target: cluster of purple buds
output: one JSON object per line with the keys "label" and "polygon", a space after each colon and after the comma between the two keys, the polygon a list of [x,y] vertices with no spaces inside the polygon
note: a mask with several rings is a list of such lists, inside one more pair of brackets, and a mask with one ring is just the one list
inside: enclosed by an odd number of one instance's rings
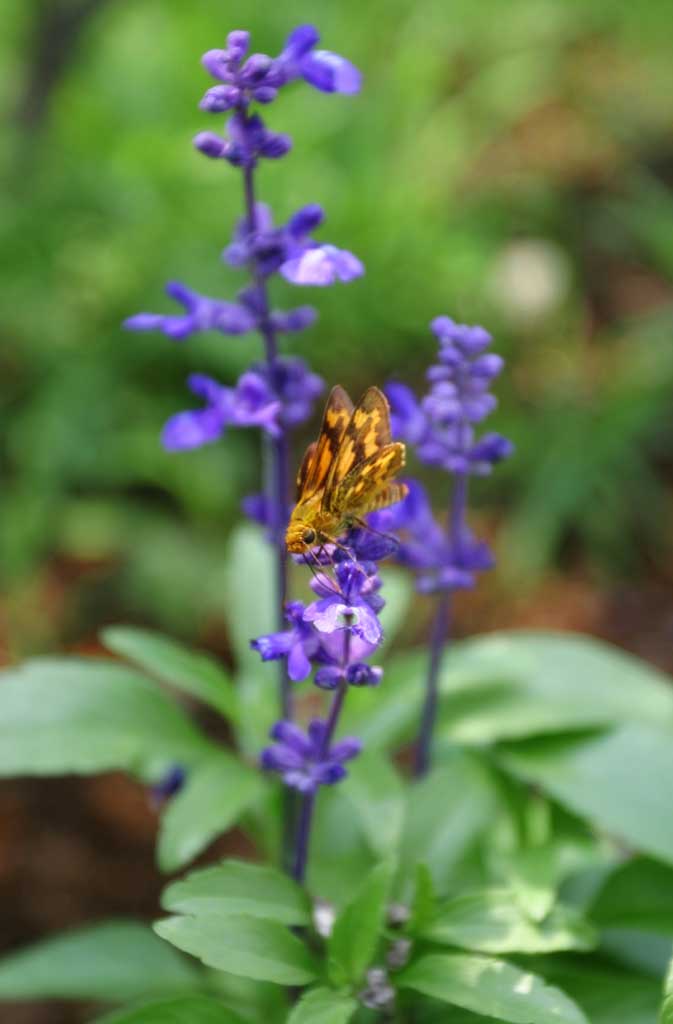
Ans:
{"label": "cluster of purple buds", "polygon": [[314,49],[320,37],[314,26],[304,25],[297,28],[290,34],[282,52],[275,58],[257,52],[248,57],[249,33],[237,30],[229,34],[226,48],[207,51],[202,60],[204,67],[220,84],[208,89],[200,104],[201,109],[213,113],[234,112],[227,124],[227,135],[223,136],[209,131],[198,133],[193,144],[207,156],[226,160],[236,167],[254,167],[260,158],[277,159],[289,152],[292,142],[286,134],[269,131],[259,114],[249,115],[248,110],[251,103],[269,104],[278,96],[278,90],[299,77],[322,92],[358,93],[361,83],[360,73],[348,60],[334,53]]}
{"label": "cluster of purple buds", "polygon": [[508,457],[513,449],[511,441],[493,432],[476,437],[475,425],[482,421],[496,408],[497,400],[489,389],[505,364],[500,356],[486,351],[493,338],[483,327],[457,324],[447,316],[441,316],[432,321],[431,328],[439,342],[438,363],[431,366],[426,373],[431,388],[419,403],[410,388],[400,383],[390,383],[386,390],[391,405],[393,433],[415,447],[419,459],[424,463],[441,468],[453,474],[472,475],[487,475],[496,463]]}
{"label": "cluster of purple buds", "polygon": [[[385,603],[379,593],[381,584],[373,556],[381,553],[382,548],[375,536],[368,550],[364,535],[367,531],[357,531],[358,553],[369,556],[360,562],[347,557],[335,562],[333,578],[321,573],[310,583],[317,599],[307,605],[299,601],[287,603],[286,614],[289,626],[287,630],[260,637],[250,643],[265,661],[287,658],[289,678],[295,682],[306,680],[314,670],[314,684],[320,689],[334,691],[350,686],[377,686],[383,675],[382,668],[366,663],[384,638],[378,615]],[[274,756],[275,746],[264,750],[261,764],[268,770],[279,771],[287,785],[296,786]],[[329,745],[323,751],[329,765],[336,747]],[[345,770],[341,769],[339,779],[345,775]],[[322,784],[318,777],[314,785]],[[272,738],[278,738],[272,729]],[[330,777],[328,781],[339,781]]]}
{"label": "cluster of purple buds", "polygon": [[278,227],[274,226],[270,208],[265,203],[256,203],[254,225],[250,225],[247,217],[242,218],[236,226],[232,242],[223,252],[223,259],[232,266],[254,267],[258,277],[265,278],[276,272],[295,285],[326,286],[338,281],[347,282],[363,275],[364,268],[360,260],[351,253],[331,245],[316,242],[310,235],[324,222],[324,210],[317,204],[309,204],[299,209],[286,224]]}
{"label": "cluster of purple buds", "polygon": [[262,104],[273,102],[280,88],[300,77],[319,90],[325,92],[358,93],[361,85],[361,75],[357,68],[344,58],[329,51],[315,49],[320,37],[318,31],[311,25],[301,25],[291,32],[281,53],[275,58],[257,52],[246,58],[251,37],[247,31],[237,30],[228,34],[226,49],[213,49],[204,54],[202,62],[207,71],[222,84],[207,90],[200,104],[202,109],[219,113],[234,109],[245,110],[253,100]]}
{"label": "cluster of purple buds", "polygon": [[289,721],[278,721],[269,734],[275,742],[263,750],[260,760],[263,768],[280,774],[285,784],[305,794],[313,793],[322,785],[332,785],[342,780],[347,773],[343,763],[357,756],[361,749],[360,741],[352,736],[330,744],[327,723],[318,719],[313,719],[305,732]]}

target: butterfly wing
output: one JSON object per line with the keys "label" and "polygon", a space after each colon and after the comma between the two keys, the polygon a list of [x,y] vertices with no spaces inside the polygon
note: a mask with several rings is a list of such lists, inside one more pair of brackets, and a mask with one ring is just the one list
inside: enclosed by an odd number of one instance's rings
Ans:
{"label": "butterfly wing", "polygon": [[341,510],[339,495],[340,486],[353,471],[391,443],[390,417],[388,403],[384,394],[377,387],[370,387],[365,393],[353,412],[342,436],[335,456],[332,460],[325,484],[322,508],[337,515]]}
{"label": "butterfly wing", "polygon": [[332,511],[341,518],[348,516],[355,518],[360,517],[373,510],[385,507],[403,498],[407,492],[406,484],[392,484],[394,478],[405,465],[405,447],[403,443],[395,442],[386,445],[353,467],[336,489],[332,497]]}
{"label": "butterfly wing", "polygon": [[330,468],[339,449],[353,412],[353,403],[343,388],[337,385],[332,389],[327,402],[318,439],[307,448],[297,478],[297,502],[303,503],[309,500],[325,487]]}

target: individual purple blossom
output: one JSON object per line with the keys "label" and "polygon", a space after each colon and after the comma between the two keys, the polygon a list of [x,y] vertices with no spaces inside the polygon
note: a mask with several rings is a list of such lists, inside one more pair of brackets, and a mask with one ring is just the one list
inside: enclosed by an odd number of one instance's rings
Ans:
{"label": "individual purple blossom", "polygon": [[150,787],[150,794],[152,802],[156,807],[160,807],[168,800],[182,790],[187,777],[187,773],[185,767],[180,764],[176,763],[171,765],[162,777]]}
{"label": "individual purple blossom", "polygon": [[329,51],[314,49],[321,36],[312,25],[302,25],[293,30],[287,38],[284,49],[277,59],[276,66],[281,68],[284,81],[290,81],[300,76],[311,85],[323,92],[337,92],[352,94],[359,92],[361,85],[361,75],[358,69],[343,57]]}
{"label": "individual purple blossom", "polygon": [[208,330],[216,330],[227,335],[242,335],[254,329],[257,322],[252,314],[243,304],[227,302],[201,295],[179,282],[171,282],[166,285],[166,293],[180,303],[185,309],[184,314],[156,314],[143,312],[127,318],[123,325],[126,329],[138,331],[160,330],[171,339],[180,341],[185,339],[193,333]]}
{"label": "individual purple blossom", "polygon": [[383,605],[383,600],[378,594],[381,584],[376,573],[368,573],[360,563],[349,561],[335,565],[335,576],[337,587],[325,576],[317,577],[310,585],[319,598],[304,611],[304,620],[313,623],[318,632],[330,636],[342,636],[346,630],[354,637],[375,649],[382,640],[382,629],[377,614]]}
{"label": "individual purple blossom", "polygon": [[315,685],[324,690],[336,690],[343,681],[350,685],[357,686],[374,686],[379,684],[383,676],[383,669],[378,666],[372,666],[362,661],[354,661],[346,666],[328,665],[318,668],[314,678]]}
{"label": "individual purple blossom", "polygon": [[311,237],[312,232],[324,221],[324,212],[318,204],[309,204],[297,211],[285,225],[274,227],[270,209],[266,204],[256,203],[254,225],[252,231],[247,216],[241,219],[236,226],[231,244],[223,251],[223,259],[233,266],[253,266],[262,278],[278,271],[290,283],[307,286],[328,286],[336,281],[349,282],[364,274],[363,264],[354,254],[330,244],[320,244]]}
{"label": "individual purple blossom", "polygon": [[314,793],[322,785],[332,785],[342,780],[347,774],[344,763],[356,757],[361,749],[361,742],[352,736],[333,743],[329,743],[328,723],[319,719],[314,719],[310,723],[306,732],[290,721],[278,721],[271,730],[270,735],[275,742],[263,750],[260,759],[261,766],[266,770],[279,773],[285,784],[305,794]]}
{"label": "individual purple blossom", "polygon": [[290,626],[288,630],[265,635],[251,641],[250,646],[259,653],[263,661],[287,658],[288,674],[292,681],[297,682],[305,680],[311,673],[312,661],[318,654],[321,645],[319,637],[315,630],[304,618],[305,606],[300,600],[286,603],[285,614]]}
{"label": "individual purple blossom", "polygon": [[240,378],[235,388],[223,386],[210,377],[200,374],[190,374],[187,383],[191,391],[206,402],[202,409],[185,411],[172,416],[165,425],[162,434],[162,441],[165,448],[171,451],[190,449],[218,440],[229,426],[244,427],[257,426],[276,438],[280,432],[278,420],[283,405],[270,389],[266,380],[259,372],[247,371]]}

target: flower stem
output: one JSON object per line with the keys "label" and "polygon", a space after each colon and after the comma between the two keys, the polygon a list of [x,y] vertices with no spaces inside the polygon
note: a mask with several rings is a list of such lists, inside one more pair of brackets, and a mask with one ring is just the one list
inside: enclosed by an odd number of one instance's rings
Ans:
{"label": "flower stem", "polygon": [[[266,437],[269,470],[265,484],[266,491],[273,520],[271,526],[276,555],[276,603],[277,629],[282,631],[284,627],[284,609],[287,593],[287,556],[284,538],[289,494],[289,451],[287,434],[284,429],[278,438]],[[265,354],[272,383],[277,370],[278,348],[276,333],[270,318],[267,283],[253,265],[251,271],[257,293],[260,311],[257,325],[265,346]],[[285,658],[278,661],[279,683],[279,701],[281,718],[291,720],[293,716],[293,703]],[[256,226],[254,168],[247,165],[244,169],[244,190],[246,213],[249,231],[254,233]]]}
{"label": "flower stem", "polygon": [[[291,873],[298,883],[304,883],[308,858],[309,844],[317,790],[303,795],[297,829],[294,864]],[[348,688],[348,683],[344,675],[331,702],[321,749],[321,756],[327,756],[336,729]],[[347,614],[342,664],[345,671],[350,659],[350,627],[353,616]]]}
{"label": "flower stem", "polygon": [[[430,651],[424,698],[414,760],[413,773],[416,778],[421,778],[429,772],[432,761],[432,744],[438,704],[439,690],[439,674],[445,649],[449,639],[452,604],[452,590],[445,590],[438,601],[431,634]],[[465,524],[468,478],[466,474],[458,474],[455,478],[448,516],[447,532],[454,561],[459,563]]]}

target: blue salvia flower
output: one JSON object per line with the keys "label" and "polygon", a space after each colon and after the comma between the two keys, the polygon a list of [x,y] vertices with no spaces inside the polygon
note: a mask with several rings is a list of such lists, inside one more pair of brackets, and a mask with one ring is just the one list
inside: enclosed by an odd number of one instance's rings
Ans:
{"label": "blue salvia flower", "polygon": [[357,756],[361,749],[361,743],[354,737],[348,737],[330,744],[328,734],[328,723],[319,719],[313,719],[305,732],[291,722],[279,721],[273,727],[269,735],[275,742],[263,750],[260,760],[264,770],[278,773],[286,785],[306,794],[314,794],[320,785],[333,785],[346,777],[345,762]]}
{"label": "blue salvia flower", "polygon": [[[264,495],[247,498],[244,506],[251,517],[263,523],[277,553],[276,579],[280,630],[287,583],[284,539],[289,497],[288,432],[309,417],[324,383],[300,360],[281,357],[277,341],[282,334],[305,330],[315,322],[317,312],[309,305],[283,311],[271,308],[268,283],[275,273],[292,284],[321,286],[353,280],[365,271],[358,257],[329,243],[317,242],[312,236],[325,217],[318,204],[305,205],[280,227],[274,227],[270,209],[256,199],[255,170],[261,160],[279,160],[292,149],[290,136],[270,129],[253,105],[269,106],[283,88],[300,79],[323,92],[358,93],[361,75],[350,62],[336,54],[316,48],[320,37],[314,27],[303,24],[292,31],[278,56],[250,52],[250,34],[242,29],[229,33],[224,49],[209,50],[202,58],[203,66],[218,82],[203,95],[199,108],[209,113],[228,115],[223,134],[204,130],[194,138],[195,147],[207,157],[224,161],[241,170],[245,211],[223,256],[228,264],[246,269],[250,282],[230,301],[203,295],[179,281],[168,284],[167,293],[182,306],[182,313],[139,313],[127,319],[124,327],[136,331],[158,330],[175,341],[209,329],[232,337],[256,331],[264,342],[265,362],[251,366],[232,387],[198,373],[189,377],[187,386],[202,402],[201,407],[177,413],[164,425],[163,446],[174,452],[217,441],[229,427],[258,427],[269,448],[268,471]],[[291,717],[290,693],[283,663],[280,688],[283,717]]]}
{"label": "blue salvia flower", "polygon": [[393,434],[413,448],[421,462],[446,472],[453,481],[446,526],[441,526],[434,517],[422,485],[410,480],[408,496],[396,507],[370,515],[369,522],[380,530],[399,529],[402,535],[396,558],[415,571],[417,590],[428,593],[441,592],[433,629],[426,692],[416,752],[416,772],[420,775],[429,769],[431,743],[438,698],[438,679],[442,653],[447,639],[451,593],[474,586],[476,573],[492,567],[494,560],[487,545],[474,537],[467,523],[468,478],[487,474],[514,450],[510,441],[498,433],[478,433],[478,427],[498,406],[491,388],[504,366],[503,359],[489,350],[493,338],[483,327],[458,324],[447,316],[439,316],[430,325],[438,341],[438,361],[427,370],[428,391],[419,401],[409,387],[399,382],[390,383],[386,390],[391,405]]}

